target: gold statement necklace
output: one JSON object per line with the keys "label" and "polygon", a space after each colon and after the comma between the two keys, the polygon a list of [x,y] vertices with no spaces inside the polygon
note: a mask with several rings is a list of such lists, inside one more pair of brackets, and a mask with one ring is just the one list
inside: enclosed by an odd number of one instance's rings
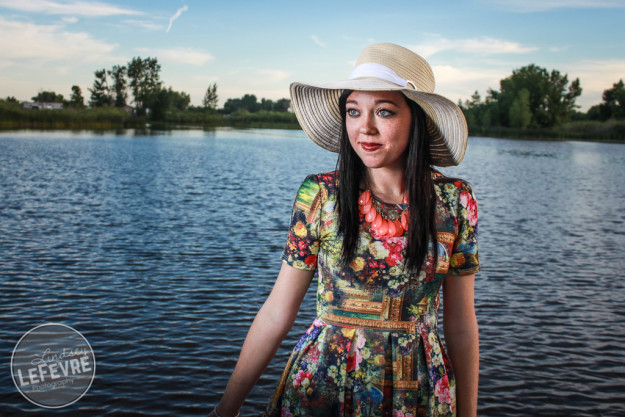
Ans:
{"label": "gold statement necklace", "polygon": [[[398,219],[392,220],[378,212],[374,206],[371,194],[369,190],[365,190],[360,196],[358,200],[359,208],[360,212],[365,215],[365,224],[369,224],[371,229],[375,231],[379,236],[390,237],[399,237],[403,235],[404,231],[408,230],[408,209],[404,209]],[[408,195],[405,195],[403,199],[403,204],[408,204]]]}

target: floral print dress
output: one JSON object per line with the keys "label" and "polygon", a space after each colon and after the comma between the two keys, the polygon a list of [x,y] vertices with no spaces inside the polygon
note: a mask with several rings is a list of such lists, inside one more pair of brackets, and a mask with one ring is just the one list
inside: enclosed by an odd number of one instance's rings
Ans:
{"label": "floral print dress", "polygon": [[[432,243],[420,275],[410,274],[404,270],[406,237],[379,237],[361,217],[360,236],[355,255],[348,267],[341,268],[342,243],[338,231],[338,216],[336,210],[336,172],[308,176],[299,189],[294,206],[288,239],[282,258],[284,262],[298,269],[316,270],[318,274],[317,317],[295,347],[267,411],[268,416],[387,416],[392,417],[455,416],[455,381],[449,360],[437,331],[437,313],[439,305],[439,290],[446,275],[469,275],[479,271],[477,247],[477,205],[473,194],[467,182],[449,179],[434,170],[438,259],[433,259]],[[407,206],[386,204],[374,199],[375,209],[389,219],[396,219]]]}

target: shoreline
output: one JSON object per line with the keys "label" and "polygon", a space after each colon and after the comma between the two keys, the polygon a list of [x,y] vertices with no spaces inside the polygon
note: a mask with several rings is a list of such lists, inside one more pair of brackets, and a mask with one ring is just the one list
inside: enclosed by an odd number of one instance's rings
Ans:
{"label": "shoreline", "polygon": [[575,141],[617,143],[625,143],[625,121],[610,120],[605,122],[600,122],[580,121],[568,122],[556,129],[545,129],[529,128],[523,129],[504,127],[487,127],[475,128],[469,127],[469,136],[532,140],[549,141],[567,141],[571,140]]}
{"label": "shoreline", "polygon": [[[104,122],[77,123],[67,122],[35,122],[13,121],[0,121],[0,132],[4,132],[24,130],[53,131],[65,130],[74,131],[93,131],[97,132],[133,129],[151,131],[183,130],[188,129],[208,130],[221,128],[244,129],[269,129],[302,130],[298,123],[249,122],[221,123],[191,123],[169,122],[124,122],[120,123]],[[571,132],[571,128],[558,130],[526,129],[518,129],[499,127],[469,129],[469,137],[483,137],[499,139],[513,139],[537,141],[577,141],[625,144],[625,134],[611,133],[595,134],[583,131]]]}
{"label": "shoreline", "polygon": [[[187,124],[176,123],[134,124],[115,124],[107,123],[85,124],[73,124],[57,123],[53,124],[31,123],[11,123],[1,122],[0,127],[0,132],[6,132],[30,130],[39,131],[61,131],[65,130],[74,132],[85,131],[101,132],[127,130],[133,129],[147,131],[189,130],[194,129],[201,130],[224,129],[265,129],[302,130],[299,125],[289,124],[251,123],[244,126],[238,125],[227,125],[223,124],[217,125]],[[500,139],[527,140],[541,142],[560,142],[573,141],[607,143],[625,144],[625,138],[611,138],[582,135],[568,135],[563,132],[550,132],[546,135],[535,132],[503,132],[499,129],[485,129],[480,132],[469,132],[469,137],[476,137]]]}

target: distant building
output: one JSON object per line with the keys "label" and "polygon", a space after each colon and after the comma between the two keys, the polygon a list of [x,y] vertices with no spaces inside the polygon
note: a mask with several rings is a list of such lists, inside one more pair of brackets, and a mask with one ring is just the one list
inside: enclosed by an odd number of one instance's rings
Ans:
{"label": "distant building", "polygon": [[34,110],[58,110],[63,109],[63,103],[51,102],[23,102],[21,106],[25,109]]}

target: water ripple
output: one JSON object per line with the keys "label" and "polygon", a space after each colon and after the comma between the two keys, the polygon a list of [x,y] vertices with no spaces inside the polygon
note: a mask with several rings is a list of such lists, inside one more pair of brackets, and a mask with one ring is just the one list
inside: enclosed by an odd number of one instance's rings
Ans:
{"label": "water ripple", "polygon": [[[63,322],[81,331],[93,347],[97,361],[97,376],[88,393],[77,403],[53,414],[77,416],[116,416],[205,415],[223,390],[247,330],[281,266],[279,260],[295,192],[306,174],[334,169],[334,156],[312,145],[301,132],[224,130],[215,132],[179,131],[146,136],[142,132],[114,134],[16,132],[0,134],[0,351],[5,372],[0,372],[0,415],[49,415],[20,396],[10,379],[9,364],[14,345],[27,330],[45,322]],[[476,280],[476,304],[481,337],[480,416],[624,416],[625,358],[622,347],[625,330],[625,259],[621,253],[625,243],[625,195],[618,180],[625,175],[625,153],[622,146],[592,143],[517,141],[472,137],[464,164],[444,172],[470,180],[480,204],[480,247],[483,269]],[[260,413],[273,391],[292,347],[315,316],[313,282],[294,327],[245,404],[244,414]]]}

